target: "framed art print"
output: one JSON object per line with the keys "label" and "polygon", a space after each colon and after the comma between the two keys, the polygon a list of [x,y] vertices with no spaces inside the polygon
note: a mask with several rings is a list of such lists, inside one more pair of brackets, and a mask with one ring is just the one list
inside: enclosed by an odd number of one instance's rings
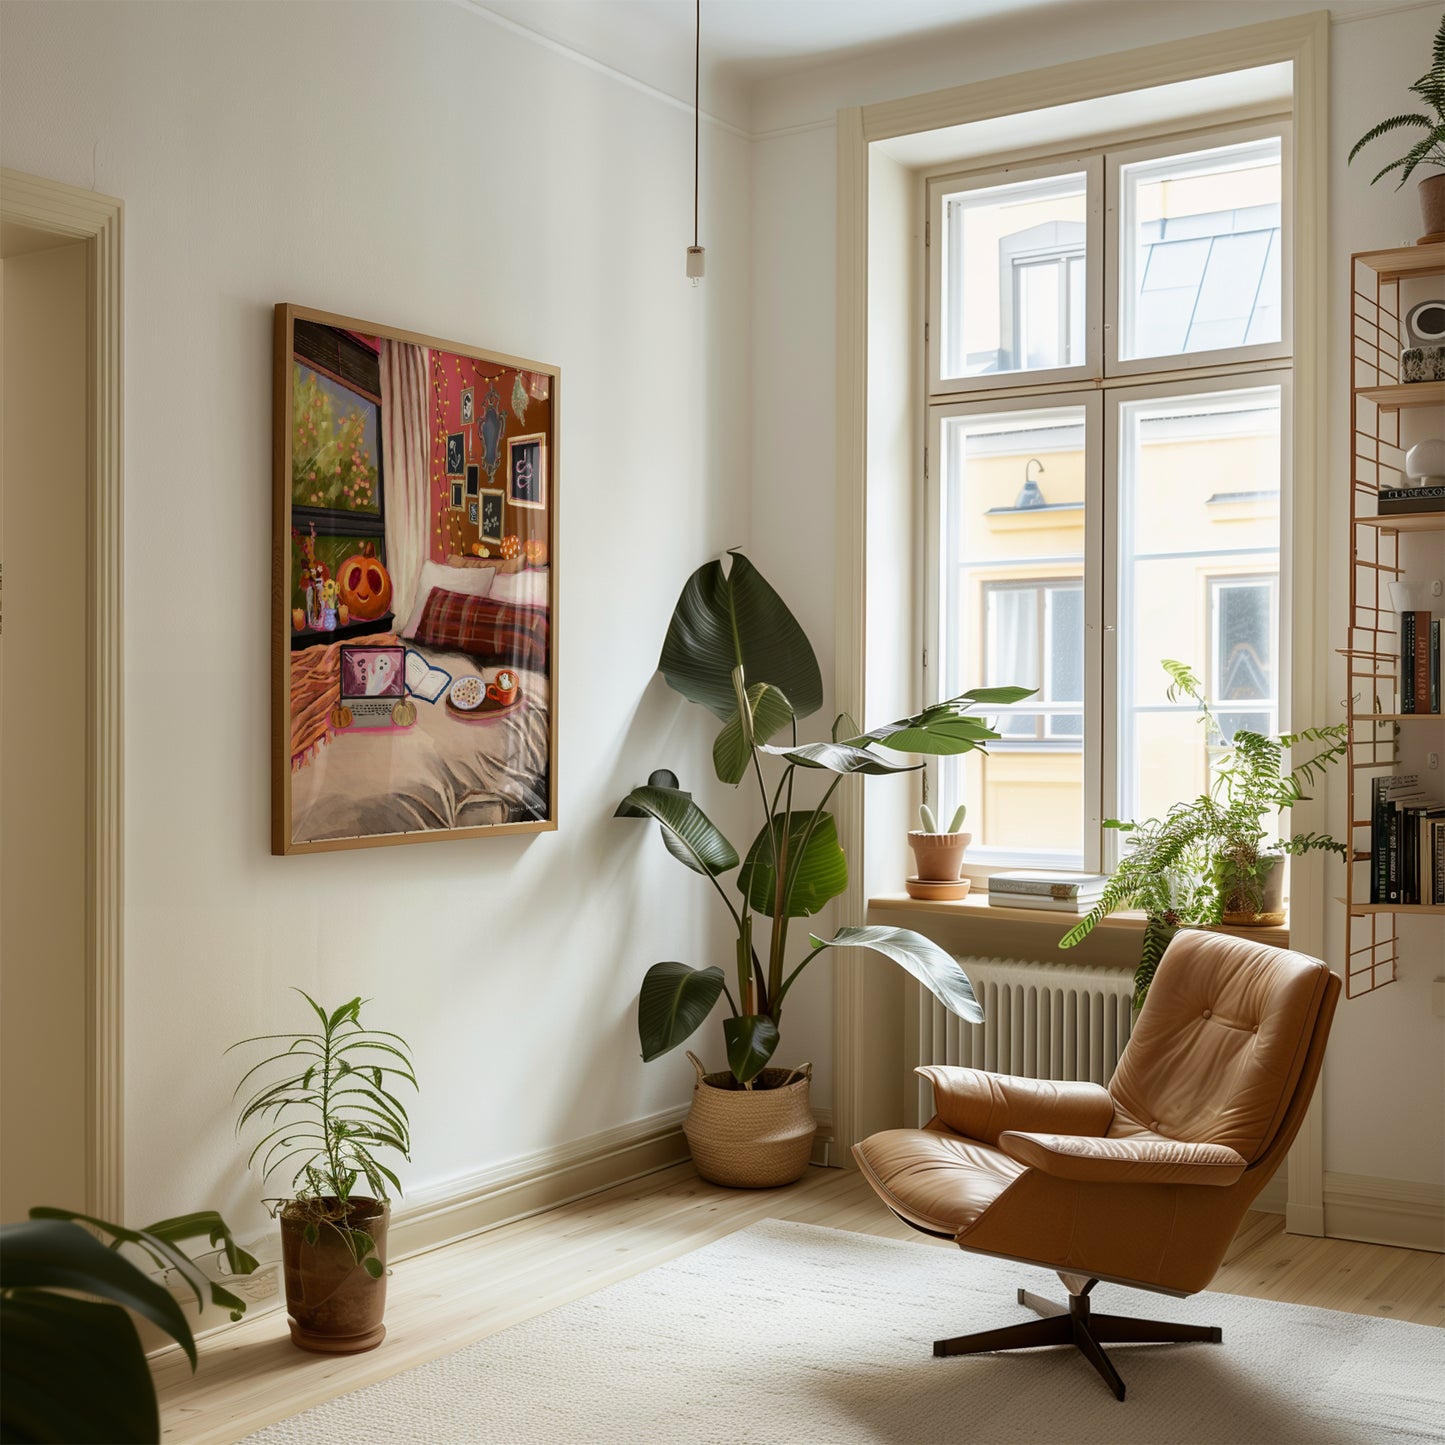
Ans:
{"label": "framed art print", "polygon": [[545,510],[547,486],[547,445],[545,433],[534,433],[507,438],[508,463],[507,468],[508,483],[507,494],[509,503],[518,507]]}
{"label": "framed art print", "polygon": [[553,830],[557,825],[556,647],[557,435],[560,374],[552,365],[284,303],[275,311],[272,852],[286,854]]}
{"label": "framed art print", "polygon": [[502,491],[482,491],[480,497],[479,542],[500,544],[503,538],[503,532],[506,496]]}

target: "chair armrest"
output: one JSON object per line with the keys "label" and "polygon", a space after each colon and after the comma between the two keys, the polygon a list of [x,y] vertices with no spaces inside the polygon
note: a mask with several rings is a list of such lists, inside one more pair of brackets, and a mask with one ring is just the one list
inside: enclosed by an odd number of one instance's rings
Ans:
{"label": "chair armrest", "polygon": [[1084,1137],[1012,1131],[1001,1135],[998,1146],[1013,1160],[1055,1177],[1077,1181],[1134,1184],[1180,1184],[1230,1186],[1242,1176],[1249,1162],[1236,1151],[1223,1145],[1158,1139]]}
{"label": "chair armrest", "polygon": [[1089,1082],[1039,1080],[950,1066],[928,1065],[915,1070],[932,1084],[937,1117],[952,1131],[973,1139],[996,1145],[1003,1131],[1047,1130],[1070,1135],[1103,1136],[1114,1115],[1113,1101],[1106,1089]]}

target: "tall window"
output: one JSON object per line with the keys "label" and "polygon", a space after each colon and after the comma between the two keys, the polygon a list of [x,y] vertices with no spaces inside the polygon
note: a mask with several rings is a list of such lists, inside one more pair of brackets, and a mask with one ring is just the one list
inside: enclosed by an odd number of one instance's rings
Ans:
{"label": "tall window", "polygon": [[1282,425],[1289,396],[1288,240],[1284,123],[986,172],[929,179],[930,268],[928,446],[930,609],[927,686],[933,697],[1005,682],[1038,688],[1037,697],[1001,717],[990,755],[937,760],[928,779],[946,808],[967,801],[980,862],[1099,868],[1111,862],[1105,816],[1152,816],[1207,784],[1212,751],[1191,706],[1170,701],[1163,659],[1186,661],[1202,679],[1225,729],[1277,730],[1279,705]]}

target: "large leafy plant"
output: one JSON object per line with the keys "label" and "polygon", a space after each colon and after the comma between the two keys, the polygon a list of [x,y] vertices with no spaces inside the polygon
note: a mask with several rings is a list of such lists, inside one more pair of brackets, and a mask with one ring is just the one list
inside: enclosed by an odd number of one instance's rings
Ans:
{"label": "large leafy plant", "polygon": [[236,1243],[224,1221],[213,1211],[194,1213],[134,1229],[63,1209],[36,1207],[25,1221],[0,1227],[0,1438],[7,1442],[146,1442],[161,1438],[154,1383],[130,1311],[150,1321],[178,1342],[195,1370],[197,1355],[192,1332],[179,1303],[162,1284],[118,1251],[127,1244],[145,1256],[157,1270],[172,1270],[194,1293],[199,1308],[209,1299],[240,1319],[246,1302],[202,1273],[180,1244],[201,1236],[222,1249],[232,1274],[250,1274],[258,1263]]}
{"label": "large leafy plant", "polygon": [[[683,589],[664,639],[659,668],[670,687],[712,712],[722,725],[712,749],[716,776],[725,784],[755,784],[764,821],[744,854],[739,852],[685,790],[655,784],[633,789],[618,809],[619,815],[650,817],[659,823],[667,851],[714,887],[737,930],[732,989],[722,968],[661,961],[647,970],[639,996],[638,1029],[644,1059],[651,1060],[684,1043],[723,998],[730,1013],[723,1025],[729,1067],[738,1086],[751,1087],[778,1047],[784,1001],[806,967],[829,948],[867,947],[902,966],[957,1014],[975,1023],[983,1017],[968,979],[954,958],[915,931],[888,927],[844,927],[828,940],[808,934],[809,947],[798,960],[788,956],[791,921],[816,914],[847,888],[847,864],[827,802],[845,778],[911,772],[923,764],[885,756],[890,753],[954,754],[968,752],[999,736],[972,709],[1009,704],[1031,694],[1022,687],[978,689],[865,733],[846,715],[835,720],[829,741],[799,743],[796,722],[821,708],[823,687],[813,647],[784,602],[744,555],[736,552],[697,569]],[[805,778],[821,774],[831,778],[815,803],[802,804],[797,791]],[[721,881],[736,869],[730,889]]]}
{"label": "large leafy plant", "polygon": [[[272,1125],[255,1146],[248,1162],[258,1162],[264,1179],[290,1166],[292,1198],[270,1201],[277,1209],[305,1219],[304,1239],[315,1244],[323,1227],[333,1230],[347,1242],[355,1259],[375,1278],[384,1272],[370,1234],[349,1224],[354,1207],[388,1200],[387,1184],[401,1192],[397,1175],[377,1156],[387,1150],[410,1160],[409,1120],[406,1109],[394,1092],[398,1080],[417,1088],[408,1043],[395,1033],[365,1029],[359,1017],[365,1001],[357,997],[329,1012],[299,988],[320,1026],[314,1032],[255,1036],[230,1047],[266,1043],[286,1045],[249,1069],[234,1092],[239,1094],[258,1073],[262,1079],[240,1109],[238,1130],[257,1117]],[[358,1182],[369,1192],[357,1196]]]}
{"label": "large leafy plant", "polygon": [[[1086,938],[1103,918],[1120,909],[1140,909],[1147,915],[1140,961],[1135,978],[1135,1007],[1141,1007],[1164,949],[1179,927],[1217,925],[1225,912],[1257,910],[1265,876],[1281,856],[1328,850],[1344,856],[1345,846],[1325,834],[1298,833],[1277,842],[1264,822],[1307,798],[1304,789],[1346,753],[1348,727],[1343,723],[1271,737],[1240,729],[1228,740],[1204,697],[1200,680],[1185,663],[1164,659],[1170,701],[1186,698],[1196,703],[1208,742],[1224,749],[1213,768],[1210,787],[1194,799],[1174,804],[1163,817],[1137,822],[1108,819],[1104,826],[1124,833],[1126,851],[1093,909],[1060,940],[1060,947],[1072,947]],[[1286,772],[1285,752],[1302,744],[1316,749]]]}
{"label": "large leafy plant", "polygon": [[1445,168],[1445,14],[1443,14],[1433,44],[1431,69],[1408,89],[1424,103],[1426,110],[1402,113],[1389,117],[1370,129],[1356,142],[1347,159],[1352,162],[1364,146],[1395,130],[1419,130],[1424,132],[1402,157],[1383,167],[1371,180],[1372,184],[1394,171],[1400,171],[1397,190],[1420,164]]}

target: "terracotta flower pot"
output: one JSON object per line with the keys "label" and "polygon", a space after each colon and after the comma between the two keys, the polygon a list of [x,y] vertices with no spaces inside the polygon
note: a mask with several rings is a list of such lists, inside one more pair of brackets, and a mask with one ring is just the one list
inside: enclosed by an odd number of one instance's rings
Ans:
{"label": "terracotta flower pot", "polygon": [[739,1087],[730,1072],[707,1074],[697,1056],[687,1052],[698,1074],[691,1107],[684,1126],[694,1163],[704,1180],[731,1187],[768,1188],[792,1183],[802,1176],[808,1166],[817,1125],[810,1108],[811,1063],[794,1070],[766,1068],[758,1075],[751,1090]]}
{"label": "terracotta flower pot", "polygon": [[304,1238],[310,1217],[296,1202],[285,1205],[280,1216],[284,1281],[291,1336],[297,1347],[319,1353],[358,1353],[377,1347],[386,1335],[383,1320],[386,1296],[386,1234],[391,1206],[370,1198],[353,1198],[347,1226],[370,1236],[375,1242],[375,1256],[383,1265],[383,1274],[375,1279],[356,1260],[349,1242],[336,1226],[320,1221],[314,1244]]}
{"label": "terracotta flower pot", "polygon": [[908,833],[908,841],[916,860],[917,877],[924,880],[950,882],[960,879],[966,849],[971,840],[971,833],[928,833],[915,830]]}
{"label": "terracotta flower pot", "polygon": [[1425,241],[1438,238],[1445,230],[1445,170],[1426,177],[1420,181],[1418,188],[1425,234],[1421,239]]}

